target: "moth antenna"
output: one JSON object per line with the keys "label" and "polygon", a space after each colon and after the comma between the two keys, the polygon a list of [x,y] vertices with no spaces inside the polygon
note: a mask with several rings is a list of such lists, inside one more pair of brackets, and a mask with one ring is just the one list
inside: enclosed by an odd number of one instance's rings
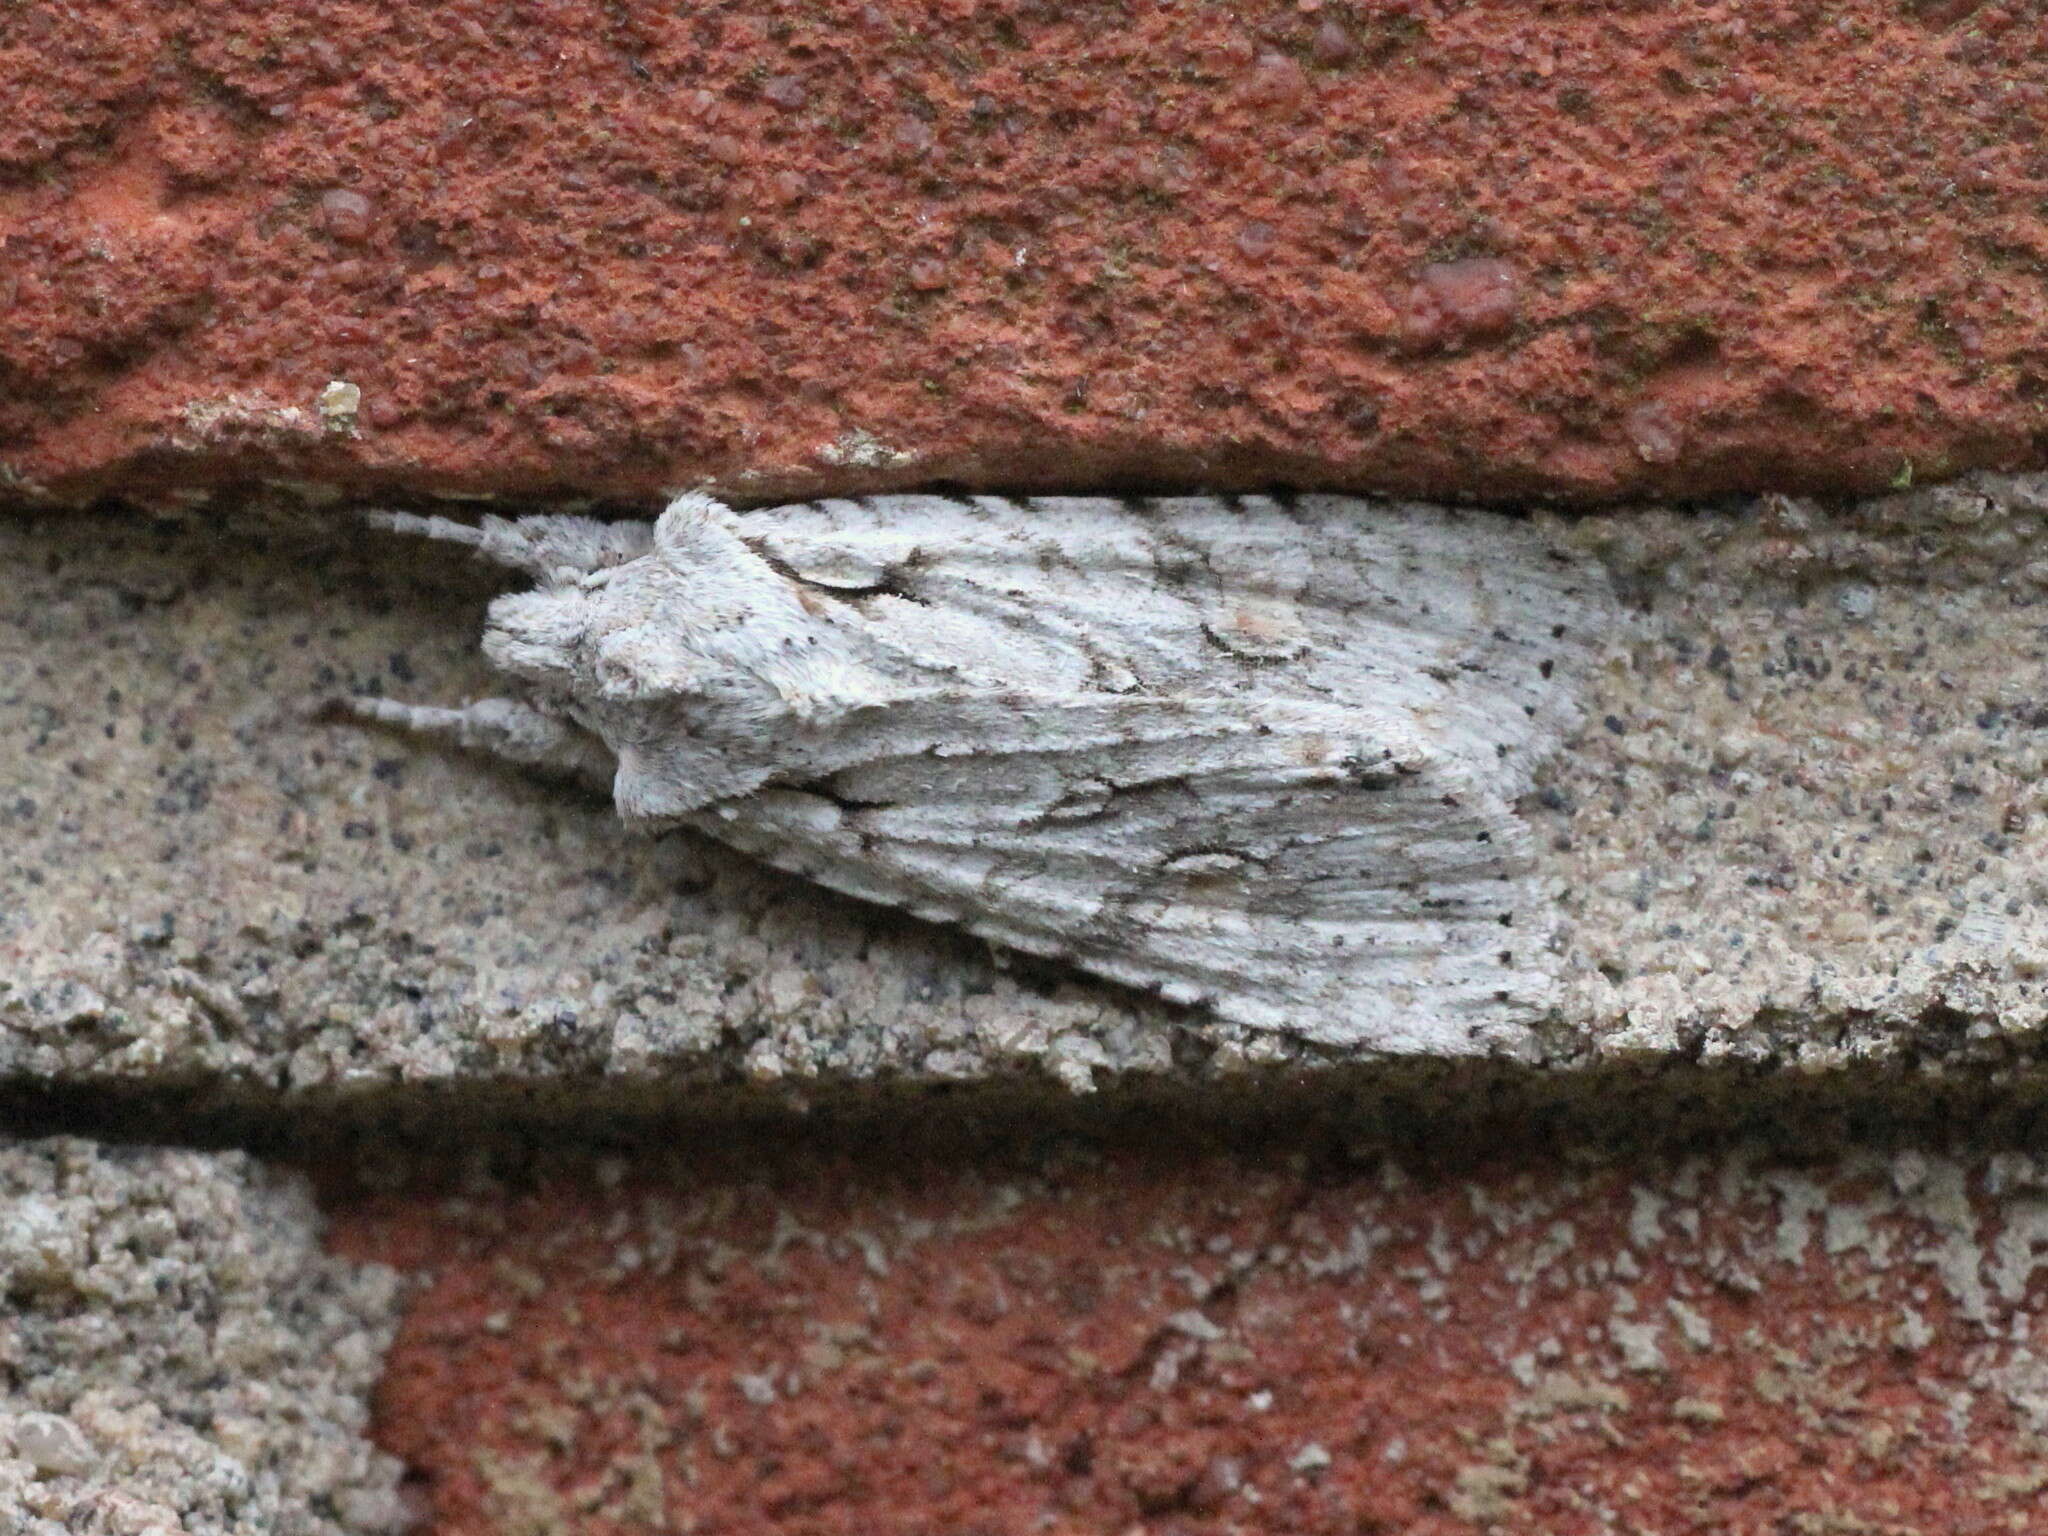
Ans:
{"label": "moth antenna", "polygon": [[331,708],[355,718],[395,726],[407,732],[447,739],[466,749],[484,752],[510,761],[567,775],[609,789],[616,766],[600,741],[562,719],[511,699],[492,698],[452,708],[363,696],[335,699]]}
{"label": "moth antenna", "polygon": [[654,538],[650,526],[632,521],[609,523],[571,515],[543,515],[512,520],[487,513],[477,525],[437,516],[378,509],[361,514],[371,527],[467,546],[496,563],[526,572],[548,586],[630,561],[646,553]]}
{"label": "moth antenna", "polygon": [[372,526],[394,532],[467,546],[500,564],[527,570],[536,570],[534,543],[514,523],[493,517],[476,526],[437,515],[423,515],[399,511],[374,510],[363,513],[364,520]]}
{"label": "moth antenna", "polygon": [[392,700],[373,696],[356,695],[337,697],[329,702],[329,711],[343,716],[393,725],[409,731],[432,735],[456,737],[470,720],[470,707],[452,708]]}
{"label": "moth antenna", "polygon": [[391,531],[482,548],[485,542],[483,529],[436,515],[421,515],[402,511],[382,510],[366,510],[361,515],[369,525]]}

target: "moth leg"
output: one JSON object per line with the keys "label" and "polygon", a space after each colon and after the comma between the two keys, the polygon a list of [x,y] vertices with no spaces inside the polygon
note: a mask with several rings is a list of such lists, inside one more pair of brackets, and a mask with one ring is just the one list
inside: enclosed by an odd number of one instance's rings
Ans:
{"label": "moth leg", "polygon": [[509,564],[520,564],[524,552],[525,540],[493,539],[492,530],[480,525],[472,525],[437,515],[423,515],[400,511],[371,510],[361,514],[369,525],[389,531],[424,537],[434,541],[456,543],[475,548],[490,557]]}
{"label": "moth leg", "polygon": [[370,697],[356,697],[340,701],[340,707],[357,717],[399,727],[409,732],[447,739],[467,749],[481,751],[509,761],[572,777],[609,791],[616,766],[600,741],[567,721],[514,700],[498,698],[480,700],[459,708],[415,704]]}
{"label": "moth leg", "polygon": [[473,548],[486,558],[544,579],[586,574],[640,557],[652,547],[652,530],[644,523],[627,522],[609,523],[579,516],[544,514],[512,519],[487,514],[475,525],[440,516],[394,511],[368,511],[362,516],[373,527]]}

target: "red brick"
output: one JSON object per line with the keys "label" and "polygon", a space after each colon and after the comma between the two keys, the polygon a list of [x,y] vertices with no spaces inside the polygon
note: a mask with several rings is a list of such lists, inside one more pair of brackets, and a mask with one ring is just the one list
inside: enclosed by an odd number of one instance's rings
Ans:
{"label": "red brick", "polygon": [[[0,74],[0,464],[67,495],[278,475],[429,490],[655,492],[707,479],[754,494],[956,480],[1013,488],[1265,482],[1492,496],[1848,486],[2048,459],[2048,63],[2036,0],[1615,4],[1608,0],[1409,0],[1343,6],[760,1],[684,8],[578,0],[422,5],[102,2],[28,6],[11,24]],[[1512,298],[1447,325],[1444,273],[1512,273]],[[313,400],[335,378],[363,389],[357,436],[323,427]]]}
{"label": "red brick", "polygon": [[1127,1151],[943,1164],[914,1158],[832,1159],[797,1146],[769,1160],[678,1158],[669,1170],[560,1179],[537,1189],[333,1194],[334,1241],[348,1257],[390,1261],[427,1279],[386,1369],[376,1433],[414,1465],[433,1536],[538,1533],[1180,1532],[1187,1533],[1526,1532],[2032,1529],[2040,1481],[2036,1416],[2048,1413],[2041,1339],[2042,1171],[2026,1159],[1854,1156],[1797,1168],[1732,1157],[1630,1165],[1512,1161],[1426,1178],[1392,1168]]}

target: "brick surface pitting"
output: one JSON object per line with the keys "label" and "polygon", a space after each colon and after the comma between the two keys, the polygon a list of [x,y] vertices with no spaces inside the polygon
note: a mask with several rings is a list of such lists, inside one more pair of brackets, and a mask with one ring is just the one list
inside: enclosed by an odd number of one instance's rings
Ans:
{"label": "brick surface pitting", "polygon": [[407,6],[110,1],[89,7],[30,5],[9,22],[0,81],[0,487],[135,493],[254,475],[488,492],[595,491],[641,496],[703,480],[759,496],[950,479],[1008,486],[1286,483],[1490,496],[1846,486],[2042,462],[2048,418],[2047,64],[2035,1],[1783,0],[1616,6],[1603,0],[1373,0],[1318,6],[757,1],[676,7],[577,0]]}

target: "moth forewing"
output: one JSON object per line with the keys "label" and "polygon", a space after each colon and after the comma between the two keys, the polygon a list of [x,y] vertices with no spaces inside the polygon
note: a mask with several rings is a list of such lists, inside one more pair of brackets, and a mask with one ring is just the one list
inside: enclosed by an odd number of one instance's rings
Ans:
{"label": "moth forewing", "polygon": [[[494,604],[489,651],[524,686],[521,707],[601,746],[616,763],[613,798],[629,821],[692,827],[824,885],[1213,1011],[1230,1022],[1365,1049],[1462,1051],[1513,1041],[1540,1013],[1554,985],[1517,797],[1577,720],[1577,683],[1613,616],[1603,575],[1511,518],[1341,498],[1010,499],[907,496],[797,504],[740,515],[697,495],[679,499],[649,533],[561,519],[496,524],[473,536],[416,519],[411,530],[460,539],[540,577],[536,591]],[[568,754],[525,724],[510,744],[469,728],[458,739],[548,762]]]}

